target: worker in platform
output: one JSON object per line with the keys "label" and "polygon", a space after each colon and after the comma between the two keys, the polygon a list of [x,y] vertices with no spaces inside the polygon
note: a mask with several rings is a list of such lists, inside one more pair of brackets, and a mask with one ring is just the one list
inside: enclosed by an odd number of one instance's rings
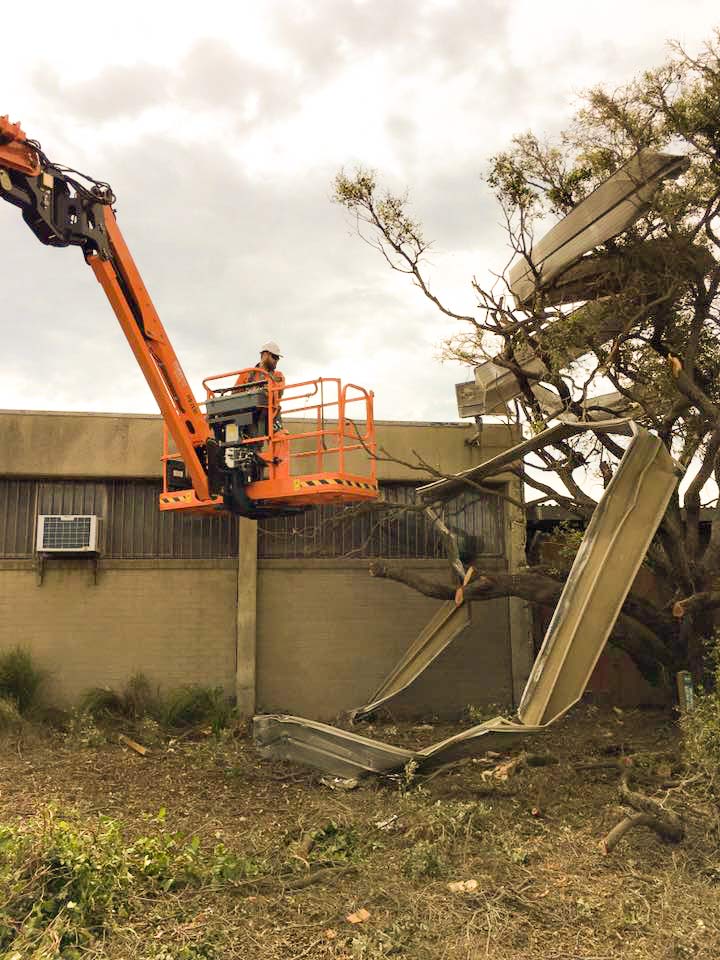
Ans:
{"label": "worker in platform", "polygon": [[282,422],[279,407],[279,403],[285,384],[284,375],[276,368],[281,355],[279,345],[274,341],[268,341],[260,347],[260,361],[255,367],[242,371],[238,376],[235,386],[240,386],[259,381],[269,379],[280,388],[277,392],[273,391],[273,395],[276,401],[273,412],[273,426],[275,431],[282,430]]}

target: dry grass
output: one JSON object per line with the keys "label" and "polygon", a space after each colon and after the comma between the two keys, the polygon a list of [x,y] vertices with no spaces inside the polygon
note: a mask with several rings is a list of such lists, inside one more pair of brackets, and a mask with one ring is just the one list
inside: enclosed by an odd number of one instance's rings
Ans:
{"label": "dry grass", "polygon": [[[407,792],[394,783],[369,783],[350,793],[327,790],[308,772],[260,761],[243,732],[221,737],[161,739],[145,759],[115,744],[84,746],[47,734],[5,738],[0,776],[0,822],[7,825],[28,824],[52,803],[90,824],[100,813],[118,821],[129,840],[160,828],[147,818],[165,807],[162,829],[198,839],[204,851],[219,843],[263,866],[261,876],[247,880],[196,884],[158,895],[139,895],[102,941],[88,944],[78,956],[167,960],[206,960],[238,958],[380,960],[384,957],[517,960],[597,960],[620,957],[653,960],[715,960],[720,954],[720,861],[717,814],[700,795],[671,793],[671,803],[687,817],[687,837],[679,846],[666,846],[646,830],[631,831],[610,858],[602,856],[596,843],[615,821],[617,772],[609,767],[577,768],[621,751],[650,754],[664,768],[677,748],[675,725],[662,714],[599,712],[580,710],[541,743],[560,760],[556,765],[526,768],[505,782],[494,780],[483,762],[467,763]],[[395,734],[378,727],[373,734],[408,746],[442,738],[448,728],[418,731],[405,724]],[[339,868],[323,882],[297,888],[296,881],[329,866]],[[466,893],[450,893],[447,882],[473,879],[478,887]],[[370,918],[354,926],[344,918],[363,907]],[[310,852],[303,840],[316,832]]]}

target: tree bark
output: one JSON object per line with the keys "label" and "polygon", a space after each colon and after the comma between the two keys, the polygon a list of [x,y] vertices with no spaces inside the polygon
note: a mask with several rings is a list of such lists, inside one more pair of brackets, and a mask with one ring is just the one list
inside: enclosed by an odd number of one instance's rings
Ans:
{"label": "tree bark", "polygon": [[[628,653],[644,677],[651,682],[657,682],[659,665],[672,666],[671,654],[667,644],[663,643],[657,634],[665,631],[669,634],[676,632],[676,625],[672,619],[638,598],[628,598],[611,635],[611,642]],[[545,606],[555,607],[564,585],[541,571],[529,568],[516,573],[478,571],[477,575],[464,590],[464,601],[485,601],[499,598],[514,597]],[[413,570],[376,560],[369,567],[372,576],[394,580],[426,596],[446,601],[455,598],[455,586],[445,582],[425,577]],[[646,619],[652,624],[652,628],[644,623]]]}

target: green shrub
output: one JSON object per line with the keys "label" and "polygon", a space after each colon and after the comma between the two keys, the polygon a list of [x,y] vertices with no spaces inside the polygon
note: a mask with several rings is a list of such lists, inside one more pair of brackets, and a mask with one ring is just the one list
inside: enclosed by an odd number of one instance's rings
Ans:
{"label": "green shrub", "polygon": [[0,697],[0,732],[11,732],[19,729],[22,725],[22,718],[20,714],[15,700],[5,697]]}
{"label": "green shrub", "polygon": [[120,693],[109,687],[95,687],[88,690],[82,697],[78,706],[79,711],[96,719],[107,718],[118,718],[138,720],[148,716],[155,719],[162,715],[162,706],[157,689],[153,688],[148,679],[141,673],[135,673],[127,682]]}
{"label": "green shrub", "polygon": [[141,673],[134,673],[123,688],[122,697],[125,715],[132,719],[136,720],[149,717],[155,720],[160,718],[162,711],[161,699],[157,687],[153,687],[145,675]]}
{"label": "green shrub", "polygon": [[225,696],[222,688],[210,688],[193,685],[188,685],[170,691],[163,701],[162,721],[169,727],[185,727],[208,723],[216,733],[227,725],[232,715],[232,708]]}
{"label": "green shrub", "polygon": [[196,837],[189,838],[160,829],[161,817],[153,820],[158,829],[153,835],[141,836],[129,843],[124,837],[118,821],[101,816],[85,824],[61,816],[51,807],[44,816],[29,821],[21,827],[0,826],[0,956],[40,956],[40,948],[50,948],[46,956],[74,957],[89,946],[96,937],[109,935],[118,921],[122,921],[149,898],[190,885],[212,887],[219,883],[228,884],[260,874],[267,867],[262,861],[239,855],[220,844],[206,851]]}
{"label": "green shrub", "polygon": [[227,726],[233,713],[232,707],[221,688],[212,688],[195,685],[186,685],[169,691],[163,698],[142,673],[132,676],[120,693],[108,687],[96,687],[89,690],[83,695],[78,706],[78,713],[97,720],[108,719],[121,719],[135,722],[151,720],[172,728],[191,727],[197,725],[210,725],[216,733]]}
{"label": "green shrub", "polygon": [[108,687],[92,687],[81,696],[78,706],[78,713],[93,719],[124,716],[124,707],[122,699],[117,692]]}
{"label": "green shrub", "polygon": [[682,716],[681,721],[686,759],[689,767],[702,774],[707,783],[716,793],[720,793],[720,693],[716,690],[711,692],[696,694],[694,710]]}
{"label": "green shrub", "polygon": [[39,690],[45,678],[45,673],[35,665],[30,652],[18,646],[0,655],[0,697],[14,700],[20,713],[24,715],[33,707],[37,705]]}
{"label": "green shrub", "polygon": [[686,758],[689,766],[702,774],[707,783],[716,793],[720,793],[720,639],[716,636],[708,651],[712,677],[710,687],[707,691],[696,691],[693,709],[682,716],[680,721]]}

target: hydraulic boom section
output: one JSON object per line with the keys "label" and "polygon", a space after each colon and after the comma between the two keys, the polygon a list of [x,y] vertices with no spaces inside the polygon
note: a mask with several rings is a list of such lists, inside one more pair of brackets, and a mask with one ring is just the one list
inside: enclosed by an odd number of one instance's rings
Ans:
{"label": "hydraulic boom section", "polygon": [[[318,414],[312,431],[285,433],[279,420],[280,396],[270,382],[245,391],[235,385],[207,388],[207,415],[200,408],[118,226],[113,209],[116,198],[109,185],[64,166],[50,162],[37,141],[28,139],[21,127],[0,116],[0,198],[20,208],[24,220],[43,244],[56,247],[78,246],[102,286],[156,400],[175,449],[170,454],[166,437],[161,509],[179,509],[205,513],[223,510],[251,517],[290,512],[321,501],[351,502],[376,498],[372,393],[337,382],[338,396],[332,404],[325,403],[324,379],[285,388],[307,416],[308,407]],[[363,449],[366,469],[347,473],[345,455]],[[348,419],[345,408],[353,400],[362,426]],[[309,456],[320,469],[308,476],[301,468]],[[325,420],[326,411],[338,419],[333,430]],[[337,454],[329,467],[328,451]],[[302,441],[291,450],[291,439]],[[319,392],[319,402],[309,402]]]}

